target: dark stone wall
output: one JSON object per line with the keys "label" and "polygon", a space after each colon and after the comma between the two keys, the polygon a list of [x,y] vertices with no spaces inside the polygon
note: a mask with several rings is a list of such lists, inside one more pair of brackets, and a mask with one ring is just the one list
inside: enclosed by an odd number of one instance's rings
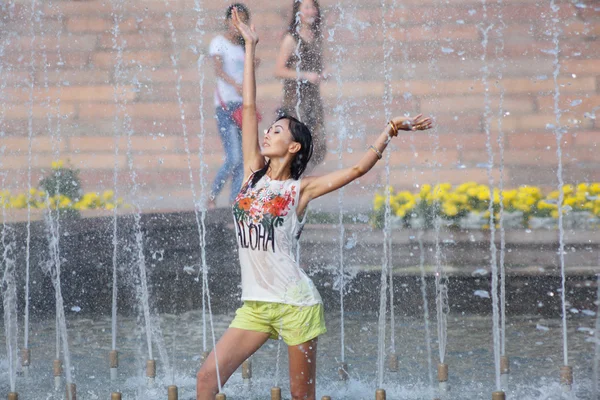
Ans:
{"label": "dark stone wall", "polygon": [[[151,307],[158,312],[181,312],[202,307],[202,278],[198,279],[203,253],[195,213],[144,214],[137,219],[132,215],[117,217],[118,308],[120,313],[127,314],[136,310],[140,285],[140,262],[138,240],[142,243]],[[338,309],[340,301],[337,286],[341,246],[347,276],[344,302],[347,310],[362,311],[378,311],[381,279],[380,267],[383,254],[383,233],[366,226],[347,226],[344,246],[339,244],[339,229],[334,226],[306,226],[302,241],[301,263],[315,282],[329,310]],[[64,220],[60,225],[61,290],[68,314],[73,307],[80,307],[80,313],[92,315],[109,315],[112,301],[113,237],[113,218],[91,218]],[[557,250],[557,232],[507,232],[507,312],[525,314],[560,315],[560,280]],[[442,261],[448,274],[449,303],[451,312],[491,314],[491,299],[474,296],[476,290],[490,291],[489,258],[489,239],[484,232],[443,231],[440,237]],[[239,306],[240,276],[234,231],[228,209],[208,212],[206,218],[205,252],[213,312],[234,311]],[[392,236],[394,301],[398,315],[420,315],[423,311],[420,273],[418,268],[420,253],[415,231],[394,231]],[[594,271],[598,272],[598,244],[591,241],[589,233],[572,232],[566,237],[567,285],[569,308],[595,309],[596,289]],[[50,261],[48,236],[43,220],[31,223],[30,268],[30,297],[32,319],[54,315],[55,293],[47,268]],[[27,224],[19,223],[6,226],[6,238],[16,243],[19,307],[24,307]],[[422,236],[428,297],[430,310],[435,308],[435,237],[431,231]]]}

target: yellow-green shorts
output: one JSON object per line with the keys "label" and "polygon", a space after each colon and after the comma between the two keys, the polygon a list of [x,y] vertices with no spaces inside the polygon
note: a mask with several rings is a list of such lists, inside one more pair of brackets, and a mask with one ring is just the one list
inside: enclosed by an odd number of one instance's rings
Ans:
{"label": "yellow-green shorts", "polygon": [[287,345],[292,346],[298,345],[306,342],[326,332],[327,330],[325,324],[323,307],[322,303],[310,306],[297,306],[279,303],[256,301],[244,301],[244,305],[236,311],[236,315],[229,327],[260,332],[269,333],[271,339],[278,339],[281,337]]}

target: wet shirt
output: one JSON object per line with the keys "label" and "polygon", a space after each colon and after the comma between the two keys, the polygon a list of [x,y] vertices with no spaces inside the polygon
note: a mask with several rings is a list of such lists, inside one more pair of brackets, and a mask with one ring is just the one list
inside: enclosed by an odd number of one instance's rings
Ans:
{"label": "wet shirt", "polygon": [[300,191],[300,180],[291,179],[284,181],[271,180],[266,174],[252,187],[252,175],[243,186],[234,203],[233,210],[242,276],[242,300],[273,302],[302,306],[306,306],[322,303],[321,298],[312,281],[301,268],[296,257],[296,250],[303,223],[296,214]]}

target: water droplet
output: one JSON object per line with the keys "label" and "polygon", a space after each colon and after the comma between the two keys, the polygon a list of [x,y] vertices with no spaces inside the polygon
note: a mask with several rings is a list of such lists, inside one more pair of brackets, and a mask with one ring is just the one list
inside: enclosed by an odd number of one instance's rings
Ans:
{"label": "water droplet", "polygon": [[581,104],[582,104],[583,101],[581,99],[577,99],[575,100],[570,103],[571,107],[575,107]]}
{"label": "water droplet", "polygon": [[555,49],[540,49],[541,52],[546,54],[553,55],[557,55],[558,53],[559,52]]}
{"label": "water droplet", "polygon": [[454,49],[445,47],[442,47],[441,49],[443,53],[448,54],[453,53],[454,51]]}

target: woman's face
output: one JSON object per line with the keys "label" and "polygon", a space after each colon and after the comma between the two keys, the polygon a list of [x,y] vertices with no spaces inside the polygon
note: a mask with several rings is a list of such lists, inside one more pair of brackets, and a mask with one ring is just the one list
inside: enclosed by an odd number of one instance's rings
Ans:
{"label": "woman's face", "polygon": [[315,21],[318,14],[318,10],[313,1],[314,0],[302,0],[301,4],[299,8],[300,19],[303,24],[312,25]]}
{"label": "woman's face", "polygon": [[273,124],[269,129],[265,131],[262,147],[262,155],[269,158],[278,157],[285,157],[288,153],[290,144],[294,143],[293,137],[289,129],[289,120],[285,119],[280,119]]}

